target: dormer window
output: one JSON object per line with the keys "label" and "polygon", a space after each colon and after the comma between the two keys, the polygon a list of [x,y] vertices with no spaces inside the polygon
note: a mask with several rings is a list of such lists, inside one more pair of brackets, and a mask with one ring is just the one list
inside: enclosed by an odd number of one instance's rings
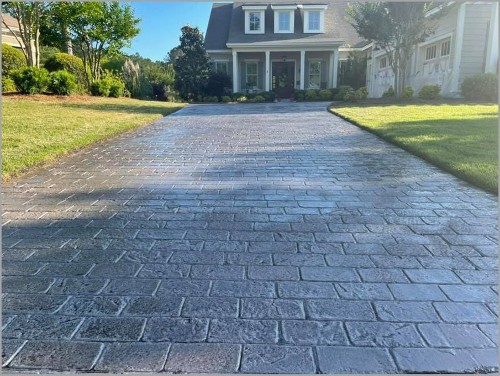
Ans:
{"label": "dormer window", "polygon": [[327,5],[303,5],[302,7],[304,10],[304,33],[324,33],[324,15],[326,8],[327,10]]}
{"label": "dormer window", "polygon": [[265,34],[265,14],[266,6],[243,6],[242,8],[245,12],[245,34]]}
{"label": "dormer window", "polygon": [[274,33],[294,33],[294,17],[296,5],[272,5],[271,7],[274,12]]}

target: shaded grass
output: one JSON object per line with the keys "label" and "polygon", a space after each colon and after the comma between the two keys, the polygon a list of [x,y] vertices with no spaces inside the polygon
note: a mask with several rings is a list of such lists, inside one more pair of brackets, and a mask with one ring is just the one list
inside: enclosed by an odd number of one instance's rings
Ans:
{"label": "shaded grass", "polygon": [[331,112],[397,145],[451,173],[473,184],[490,192],[497,194],[498,190],[498,106],[493,104],[444,104],[394,105],[351,104],[353,105],[337,105],[330,108]]}
{"label": "shaded grass", "polygon": [[83,96],[68,97],[46,96],[41,95],[32,97],[24,96],[10,96],[2,98],[2,181],[8,180],[41,165],[54,161],[59,157],[70,152],[98,141],[104,140],[121,133],[146,125],[183,107],[185,104],[150,101],[142,101],[126,98],[106,98]]}

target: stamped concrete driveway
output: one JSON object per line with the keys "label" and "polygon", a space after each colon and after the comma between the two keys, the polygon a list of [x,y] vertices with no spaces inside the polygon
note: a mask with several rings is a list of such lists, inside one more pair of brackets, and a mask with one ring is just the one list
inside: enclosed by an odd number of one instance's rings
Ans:
{"label": "stamped concrete driveway", "polygon": [[8,369],[122,371],[304,373],[488,372],[497,368],[497,198],[480,191],[324,111],[327,104],[284,104],[191,106],[152,125],[88,149],[4,187],[3,206],[3,363]]}

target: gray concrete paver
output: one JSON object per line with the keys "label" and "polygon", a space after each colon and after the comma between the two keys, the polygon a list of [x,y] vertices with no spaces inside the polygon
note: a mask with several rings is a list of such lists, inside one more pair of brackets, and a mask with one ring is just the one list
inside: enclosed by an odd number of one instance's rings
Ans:
{"label": "gray concrete paver", "polygon": [[49,166],[3,186],[3,357],[5,370],[136,372],[348,373],[455,372],[493,371],[498,366],[497,347],[498,259],[497,198],[459,180],[325,111],[326,103],[279,103],[271,104],[190,106],[149,126],[80,151]]}

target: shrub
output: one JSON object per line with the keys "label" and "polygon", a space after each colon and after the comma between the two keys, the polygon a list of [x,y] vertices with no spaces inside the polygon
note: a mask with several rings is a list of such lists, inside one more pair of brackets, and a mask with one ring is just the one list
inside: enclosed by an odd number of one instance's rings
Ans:
{"label": "shrub", "polygon": [[62,70],[60,71],[52,72],[49,76],[49,90],[54,93],[60,95],[69,95],[76,91],[77,86],[76,81],[76,77],[72,74],[66,71]]}
{"label": "shrub", "polygon": [[110,88],[109,96],[111,97],[115,97],[116,98],[121,97],[124,95],[125,85],[121,80],[115,79],[113,79]]}
{"label": "shrub", "polygon": [[218,102],[218,98],[215,94],[214,96],[207,96],[203,98],[203,102],[209,102],[211,103]]}
{"label": "shrub", "polygon": [[235,92],[237,93],[233,93],[232,96],[231,95],[233,101],[238,101],[238,99],[245,96],[246,95],[240,92]]}
{"label": "shrub", "polygon": [[318,97],[319,99],[324,101],[328,101],[333,99],[332,92],[328,89],[323,89],[318,92]]}
{"label": "shrub", "polygon": [[305,100],[308,101],[314,101],[318,100],[318,95],[316,90],[307,90],[305,93]]}
{"label": "shrub", "polygon": [[461,92],[464,97],[468,100],[487,101],[498,102],[498,76],[493,73],[484,73],[482,74],[478,74],[464,79],[461,85]]}
{"label": "shrub", "polygon": [[402,95],[403,99],[409,100],[413,98],[414,92],[413,88],[410,86],[404,87]]}
{"label": "shrub", "polygon": [[295,90],[293,95],[295,100],[298,101],[304,101],[305,99],[305,95],[306,91],[304,90]]}
{"label": "shrub", "polygon": [[231,102],[232,100],[230,96],[224,96],[221,98],[222,102],[227,103]]}
{"label": "shrub", "polygon": [[356,90],[356,98],[359,99],[366,99],[368,96],[368,89],[365,87],[361,87]]}
{"label": "shrub", "polygon": [[238,96],[236,100],[241,103],[241,102],[245,102],[247,101],[247,97],[245,96]]}
{"label": "shrub", "polygon": [[27,66],[25,55],[19,50],[11,46],[2,43],[2,76],[9,76],[13,71],[21,69]]}
{"label": "shrub", "polygon": [[60,51],[57,47],[47,46],[42,46],[44,45],[40,46],[40,64],[45,67],[45,64],[49,58],[53,57],[56,53],[60,53]]}
{"label": "shrub", "polygon": [[13,80],[10,78],[6,76],[2,76],[2,93],[16,92],[17,90],[16,86]]}
{"label": "shrub", "polygon": [[14,81],[20,92],[24,94],[39,94],[44,92],[47,88],[49,81],[49,75],[47,70],[43,68],[30,67],[26,67],[16,71],[11,72]]}
{"label": "shrub", "polygon": [[354,90],[353,89],[351,86],[345,85],[340,85],[337,92],[334,96],[334,100],[344,100],[345,95],[346,91],[350,90]]}
{"label": "shrub", "polygon": [[389,86],[384,92],[382,96],[384,98],[393,97],[395,96],[395,92],[393,87],[391,86]]}
{"label": "shrub", "polygon": [[357,93],[352,87],[348,87],[344,92],[343,98],[341,98],[345,101],[349,101],[353,102],[357,100],[358,98]]}
{"label": "shrub", "polygon": [[441,88],[440,85],[425,85],[420,89],[419,94],[419,98],[424,99],[429,99],[433,100],[434,99],[438,99],[440,96],[440,92]]}
{"label": "shrub", "polygon": [[90,91],[92,95],[96,96],[100,96],[107,97],[110,95],[110,91],[112,84],[112,79],[108,78],[102,78],[104,79],[97,80],[93,82],[90,86]]}
{"label": "shrub", "polygon": [[65,53],[56,53],[46,60],[44,67],[50,72],[64,70],[75,75],[77,82],[81,84],[86,84],[86,73],[83,62],[79,57],[75,56]]}
{"label": "shrub", "polygon": [[232,85],[232,81],[229,75],[224,73],[220,73],[212,72],[209,76],[205,92],[209,96],[213,96],[222,97],[230,89]]}
{"label": "shrub", "polygon": [[275,93],[271,91],[267,91],[269,92],[263,92],[260,94],[264,99],[267,102],[274,102],[276,98]]}
{"label": "shrub", "polygon": [[257,95],[249,99],[247,99],[247,102],[254,103],[260,103],[265,102],[265,98],[261,95]]}

